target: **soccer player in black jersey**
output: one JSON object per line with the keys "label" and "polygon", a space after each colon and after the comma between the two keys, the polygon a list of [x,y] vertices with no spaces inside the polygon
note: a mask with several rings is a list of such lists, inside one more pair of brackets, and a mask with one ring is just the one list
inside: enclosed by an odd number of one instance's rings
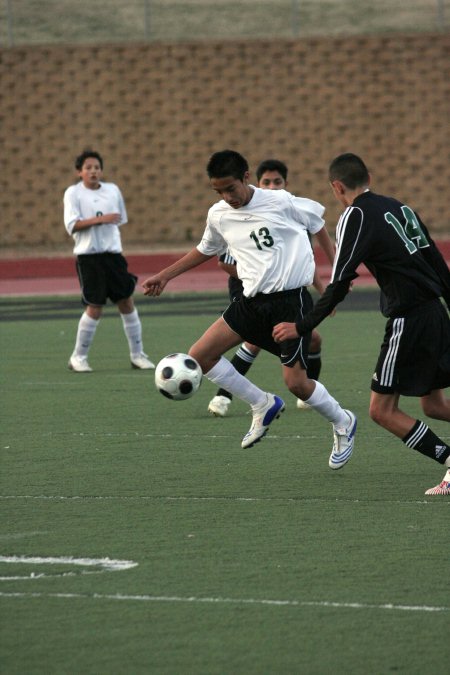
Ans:
{"label": "soccer player in black jersey", "polygon": [[440,438],[423,422],[410,417],[399,408],[400,395],[420,397],[423,413],[432,418],[450,422],[450,399],[445,397],[444,388],[450,386],[450,320],[441,298],[450,310],[450,270],[418,215],[408,206],[395,199],[373,193],[369,188],[370,176],[362,159],[350,152],[334,158],[329,169],[329,178],[334,195],[345,208],[339,220],[336,233],[337,247],[331,282],[312,310],[297,323],[281,323],[274,327],[273,336],[276,341],[289,339],[296,335],[304,335],[318,325],[345,296],[360,264],[364,263],[375,278],[381,290],[380,303],[381,312],[388,319],[378,361],[372,378],[369,414],[374,421],[401,439],[406,445],[435,460],[447,468],[443,481],[424,494],[450,494],[450,446]]}

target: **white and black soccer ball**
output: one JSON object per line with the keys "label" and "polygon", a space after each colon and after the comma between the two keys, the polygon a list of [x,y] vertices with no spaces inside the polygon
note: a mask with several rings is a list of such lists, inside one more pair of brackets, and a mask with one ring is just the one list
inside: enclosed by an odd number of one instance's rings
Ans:
{"label": "white and black soccer ball", "polygon": [[202,371],[200,366],[194,358],[184,353],[174,353],[166,356],[157,364],[155,371],[155,385],[159,392],[166,397],[173,400],[184,400],[190,398],[200,387],[202,380]]}

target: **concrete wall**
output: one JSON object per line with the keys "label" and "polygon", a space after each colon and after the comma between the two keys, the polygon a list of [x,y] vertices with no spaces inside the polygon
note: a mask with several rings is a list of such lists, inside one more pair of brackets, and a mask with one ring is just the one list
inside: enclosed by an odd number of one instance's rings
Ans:
{"label": "concrete wall", "polygon": [[86,146],[99,150],[105,158],[105,179],[118,183],[124,193],[131,223],[122,231],[126,250],[189,245],[202,234],[207,207],[216,200],[206,179],[205,166],[211,152],[229,147],[245,155],[254,169],[261,159],[274,156],[289,163],[291,192],[319,200],[327,206],[329,229],[333,231],[339,211],[327,184],[327,164],[335,155],[349,150],[362,155],[372,172],[374,190],[395,195],[417,209],[436,237],[450,234],[448,214],[450,80],[447,76],[450,35],[394,35],[382,36],[177,44],[21,47],[1,50],[2,109],[1,114],[1,243],[3,250],[32,247],[34,251],[71,251],[72,244],[63,227],[62,200],[64,189],[76,179],[72,161]]}

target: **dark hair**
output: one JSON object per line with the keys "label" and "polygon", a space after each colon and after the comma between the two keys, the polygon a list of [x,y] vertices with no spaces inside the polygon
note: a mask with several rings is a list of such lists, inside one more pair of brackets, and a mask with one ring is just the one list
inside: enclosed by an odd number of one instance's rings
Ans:
{"label": "dark hair", "polygon": [[279,160],[275,159],[266,159],[259,164],[256,170],[256,175],[258,182],[259,182],[263,174],[268,171],[276,171],[283,177],[284,181],[287,181],[288,169],[287,165],[283,162]]}
{"label": "dark hair", "polygon": [[86,159],[90,158],[94,158],[98,160],[101,168],[103,171],[103,160],[101,156],[98,152],[90,150],[85,150],[76,158],[75,162],[75,166],[76,170],[81,171],[81,170]]}
{"label": "dark hair", "polygon": [[241,180],[243,180],[245,173],[249,170],[249,166],[247,160],[237,152],[232,150],[224,150],[215,153],[211,156],[207,165],[206,170],[209,178],[223,178],[229,176]]}
{"label": "dark hair", "polygon": [[345,186],[351,189],[368,185],[369,181],[369,173],[367,168],[362,159],[358,156],[352,153],[344,153],[335,158],[331,163],[329,169],[329,178],[330,182],[337,180],[341,181]]}

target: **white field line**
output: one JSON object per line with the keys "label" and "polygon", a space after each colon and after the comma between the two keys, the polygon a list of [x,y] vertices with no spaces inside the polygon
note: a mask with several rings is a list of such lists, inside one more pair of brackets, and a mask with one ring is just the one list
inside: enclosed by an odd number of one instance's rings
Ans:
{"label": "white field line", "polygon": [[108,558],[75,558],[70,556],[52,557],[30,556],[4,556],[0,555],[0,562],[13,563],[38,564],[67,564],[86,567],[97,566],[110,571],[117,571],[131,568],[137,566],[137,562],[126,560],[116,560]]}
{"label": "white field line", "polygon": [[256,502],[309,503],[325,502],[363,504],[371,503],[378,504],[406,504],[437,505],[441,507],[445,505],[450,505],[450,501],[444,501],[438,496],[431,499],[409,500],[391,500],[374,498],[362,499],[322,497],[269,497],[223,496],[199,496],[191,495],[187,496],[177,495],[141,495],[129,496],[99,495],[0,495],[0,500],[31,500],[54,501],[96,501],[115,501],[120,502],[125,501],[193,501]]}
{"label": "white field line", "polygon": [[[74,566],[84,568],[95,568],[88,571],[84,569],[80,572],[83,574],[89,574],[107,571],[109,572],[126,570],[138,566],[137,562],[126,560],[117,560],[106,558],[77,558],[65,556],[57,557],[25,556],[4,556],[0,555],[0,563],[13,564],[42,565],[63,565]],[[30,579],[32,580],[45,577],[66,576],[75,576],[76,572],[71,571],[54,574],[32,572],[23,576],[0,576],[0,581],[23,580]]]}
{"label": "white field line", "polygon": [[172,603],[213,604],[223,604],[290,607],[318,607],[336,609],[374,610],[383,610],[413,612],[450,612],[450,607],[442,606],[413,605],[375,604],[352,602],[314,601],[282,600],[271,599],[204,597],[154,596],[150,595],[106,594],[56,593],[26,592],[0,592],[0,597],[9,598],[49,598],[72,599],[99,600]]}
{"label": "white field line", "polygon": [[[220,440],[227,440],[232,443],[238,443],[235,450],[241,450],[239,442],[239,435],[221,434],[203,434],[199,433],[195,434],[173,433],[151,433],[129,432],[115,433],[107,432],[103,433],[89,432],[47,432],[42,435],[43,438],[65,438],[76,437],[89,439],[104,438],[114,438],[135,439],[173,440],[192,439],[194,437],[199,440],[211,441]],[[291,435],[271,434],[267,434],[264,438],[268,441],[287,442],[324,442],[323,434],[297,434]],[[375,441],[385,439],[383,435],[372,434],[371,439]],[[442,440],[447,441],[450,439],[450,435],[441,435]],[[7,445],[3,446],[4,449],[10,449],[12,441]],[[246,454],[255,449],[246,449]],[[256,447],[256,453],[260,451],[260,447]],[[37,435],[32,435],[34,441]],[[22,440],[27,436],[21,435]],[[240,430],[244,433],[245,429]]]}

